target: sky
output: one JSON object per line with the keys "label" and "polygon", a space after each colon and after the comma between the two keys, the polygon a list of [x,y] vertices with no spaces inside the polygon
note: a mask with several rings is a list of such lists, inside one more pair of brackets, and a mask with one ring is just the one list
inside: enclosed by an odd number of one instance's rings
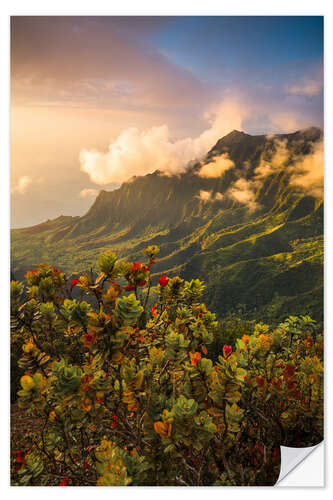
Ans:
{"label": "sky", "polygon": [[25,227],[63,215],[81,215],[88,211],[100,189],[111,190],[135,175],[144,175],[157,169],[173,175],[184,170],[189,161],[202,158],[220,137],[235,129],[252,134],[267,134],[293,131],[310,126],[323,126],[323,17],[67,17],[13,17],[11,21],[11,218],[13,227]]}

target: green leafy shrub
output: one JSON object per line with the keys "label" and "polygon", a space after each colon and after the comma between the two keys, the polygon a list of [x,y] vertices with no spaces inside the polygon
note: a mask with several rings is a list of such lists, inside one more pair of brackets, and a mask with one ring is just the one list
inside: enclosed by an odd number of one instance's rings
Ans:
{"label": "green leafy shrub", "polygon": [[[223,343],[223,333],[214,316],[199,299],[205,285],[197,279],[186,283],[179,277],[162,276],[153,287],[149,269],[156,263],[157,247],[152,246],[145,250],[149,262],[117,263],[115,254],[103,254],[99,261],[101,273],[95,281],[87,273],[69,283],[61,272],[45,265],[27,274],[28,285],[23,293],[23,284],[12,282],[12,342],[20,339],[22,350],[18,363],[24,374],[21,378],[18,403],[40,426],[30,435],[27,449],[17,451],[20,461],[13,461],[12,485],[272,485],[277,480],[280,468],[279,446],[312,446],[323,438],[323,336],[316,333],[316,324],[308,317],[291,317],[274,329],[265,324],[232,323],[228,325],[230,334]],[[80,287],[88,300],[70,299],[74,287]],[[211,351],[219,342],[218,353]],[[153,295],[153,307],[149,306]]]}

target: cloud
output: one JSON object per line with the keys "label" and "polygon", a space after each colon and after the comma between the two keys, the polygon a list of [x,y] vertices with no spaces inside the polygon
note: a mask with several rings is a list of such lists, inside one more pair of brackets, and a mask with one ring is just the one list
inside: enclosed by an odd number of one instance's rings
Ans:
{"label": "cloud", "polygon": [[97,196],[99,191],[95,189],[89,188],[85,188],[80,191],[80,197],[85,198],[89,197],[93,197]]}
{"label": "cloud", "polygon": [[313,97],[318,95],[322,92],[323,88],[323,81],[320,79],[313,79],[307,78],[302,81],[298,83],[287,86],[286,90],[288,94],[292,95],[309,97]]}
{"label": "cloud", "polygon": [[229,157],[227,153],[221,155],[214,158],[211,162],[204,164],[199,171],[198,174],[200,177],[209,178],[215,178],[219,177],[226,171],[234,167],[234,163]]}
{"label": "cloud", "polygon": [[274,151],[270,158],[267,154],[262,155],[259,165],[254,172],[255,176],[253,181],[258,188],[264,179],[270,175],[275,173],[283,169],[286,173],[290,174],[290,184],[295,187],[302,190],[306,193],[320,199],[323,195],[324,159],[324,155],[323,140],[311,144],[312,151],[305,155],[292,153],[287,147],[287,141],[272,138],[274,141]]}
{"label": "cloud", "polygon": [[[242,121],[248,111],[235,101],[226,101],[220,105],[215,113],[205,115],[207,120],[211,122],[211,126],[194,139],[190,137],[174,141],[171,140],[168,125],[157,126],[141,131],[137,128],[129,128],[125,130],[114,140],[110,143],[108,151],[104,153],[96,150],[81,150],[79,157],[81,170],[89,175],[91,181],[99,185],[104,185],[113,182],[121,183],[136,175],[145,175],[158,170],[167,175],[174,175],[184,172],[191,161],[200,160],[216,142],[220,138],[234,129],[242,129]],[[224,157],[218,167],[221,172],[222,164],[224,169],[232,167],[231,161]],[[210,166],[205,172],[207,177],[207,172],[211,170]]]}
{"label": "cloud", "polygon": [[27,191],[27,190],[29,186],[32,182],[32,179],[28,176],[23,176],[21,177],[20,177],[16,185],[13,187],[12,192],[13,193],[18,192],[16,193],[23,194]]}
{"label": "cloud", "polygon": [[259,204],[255,201],[257,185],[254,181],[247,180],[243,178],[239,178],[228,190],[226,194],[232,199],[242,204],[246,205],[247,209],[251,212],[259,208]]}
{"label": "cloud", "polygon": [[274,150],[270,157],[267,157],[267,153],[261,156],[259,166],[255,169],[254,173],[257,179],[263,179],[276,172],[277,170],[282,168],[290,158],[290,152],[287,147],[287,140],[282,140],[275,138],[272,136],[267,138],[273,139],[274,145]]}
{"label": "cloud", "polygon": [[221,201],[224,197],[222,193],[218,192],[215,193],[215,196],[212,191],[202,190],[200,190],[199,195],[195,196],[205,203],[211,201]]}
{"label": "cloud", "polygon": [[199,195],[197,195],[198,198],[203,201],[206,202],[210,201],[212,198],[212,191],[200,190]]}
{"label": "cloud", "polygon": [[11,49],[12,103],[37,106],[52,106],[97,107],[117,109],[148,110],[156,106],[160,109],[192,107],[200,106],[203,101],[211,100],[208,88],[190,71],[175,64],[155,47],[149,39],[152,32],[170,21],[166,18],[139,17],[141,18],[84,16],[80,17],[64,16],[39,17],[31,16],[13,16],[11,22]]}
{"label": "cloud", "polygon": [[297,161],[292,167],[293,173],[290,180],[291,185],[304,191],[308,194],[317,198],[323,198],[324,166],[324,151],[323,142],[321,141],[314,144],[312,152]]}

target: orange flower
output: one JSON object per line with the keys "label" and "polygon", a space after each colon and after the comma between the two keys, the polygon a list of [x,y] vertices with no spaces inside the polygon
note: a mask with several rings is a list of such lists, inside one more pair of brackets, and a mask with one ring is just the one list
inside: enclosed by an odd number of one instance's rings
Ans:
{"label": "orange flower", "polygon": [[158,313],[157,310],[157,305],[155,304],[152,308],[151,310],[153,318],[154,317],[156,317]]}
{"label": "orange flower", "polygon": [[56,417],[56,413],[53,411],[52,410],[49,414],[49,417],[51,421],[54,421]]}
{"label": "orange flower", "polygon": [[91,400],[89,398],[85,398],[81,403],[80,405],[83,410],[87,412],[89,412],[91,410],[92,404]]}
{"label": "orange flower", "polygon": [[269,348],[271,344],[271,336],[267,334],[262,334],[258,336],[259,347],[262,348]]}
{"label": "orange flower", "polygon": [[249,342],[250,336],[245,334],[244,334],[241,340],[247,345]]}
{"label": "orange flower", "polygon": [[91,379],[89,375],[84,375],[82,379],[82,390],[85,392],[89,390],[90,389],[89,384]]}
{"label": "orange flower", "polygon": [[158,434],[163,438],[165,438],[170,437],[172,428],[172,426],[171,422],[167,421],[163,422],[162,421],[158,421],[154,423],[154,429],[157,434]]}
{"label": "orange flower", "polygon": [[191,365],[195,366],[196,365],[197,365],[201,358],[201,354],[198,352],[193,353],[189,352],[189,354],[191,361]]}
{"label": "orange flower", "polygon": [[128,410],[129,412],[133,412],[137,411],[138,407],[139,407],[139,403],[138,402],[135,402],[128,404]]}
{"label": "orange flower", "polygon": [[202,352],[206,355],[207,355],[208,351],[205,345],[202,345],[201,348]]}

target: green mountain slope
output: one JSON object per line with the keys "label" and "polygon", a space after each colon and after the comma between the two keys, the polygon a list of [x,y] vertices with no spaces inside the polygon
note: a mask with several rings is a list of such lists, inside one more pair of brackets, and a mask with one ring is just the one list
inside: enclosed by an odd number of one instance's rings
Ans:
{"label": "green mountain slope", "polygon": [[[170,275],[179,274],[185,278],[199,277],[207,282],[205,302],[222,316],[241,304],[250,318],[260,312],[262,318],[279,321],[289,314],[310,314],[317,320],[322,320],[323,210],[322,200],[292,186],[290,182],[292,158],[310,154],[314,144],[323,136],[319,129],[311,128],[299,132],[271,137],[250,135],[235,131],[220,139],[208,154],[204,162],[211,162],[228,153],[235,166],[216,178],[204,178],[197,175],[202,164],[194,164],[184,173],[178,176],[165,176],[158,172],[133,179],[112,192],[101,191],[89,211],[82,217],[61,217],[30,228],[12,230],[12,270],[16,278],[21,278],[26,270],[46,261],[68,272],[80,272],[89,268],[97,269],[96,263],[99,255],[104,249],[112,249],[120,256],[135,260],[142,258],[142,249],[149,244],[158,244],[161,249],[160,258],[154,269],[156,277],[162,273]],[[282,140],[290,158],[258,180],[255,170],[264,158],[268,166]],[[249,210],[249,205],[238,201],[229,194],[239,178],[250,184],[255,197],[256,209]],[[200,190],[209,192],[209,200],[200,198]]]}

